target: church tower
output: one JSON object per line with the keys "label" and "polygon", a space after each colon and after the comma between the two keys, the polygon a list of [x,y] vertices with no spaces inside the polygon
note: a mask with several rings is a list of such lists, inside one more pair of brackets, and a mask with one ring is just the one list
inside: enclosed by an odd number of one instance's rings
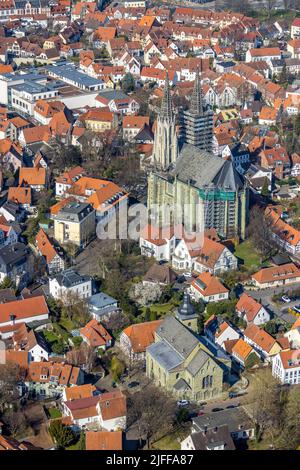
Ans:
{"label": "church tower", "polygon": [[167,73],[165,83],[164,94],[159,115],[157,119],[157,126],[154,139],[153,156],[154,163],[161,169],[164,170],[168,169],[172,163],[175,163],[178,155],[178,145],[175,124],[175,117],[172,109],[172,105],[170,93],[169,79]]}
{"label": "church tower", "polygon": [[202,92],[200,82],[199,72],[197,69],[193,92],[191,98],[189,110],[183,112],[181,116],[181,135],[184,142],[195,146],[201,150],[212,152],[213,132],[213,112],[210,110],[206,110],[203,104]]}

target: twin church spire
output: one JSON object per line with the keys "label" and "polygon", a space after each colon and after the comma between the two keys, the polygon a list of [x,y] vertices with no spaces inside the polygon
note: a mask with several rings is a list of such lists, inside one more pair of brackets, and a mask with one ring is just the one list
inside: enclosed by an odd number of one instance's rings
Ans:
{"label": "twin church spire", "polygon": [[[169,77],[167,72],[166,77],[163,97],[160,110],[157,121],[157,127],[154,140],[153,156],[155,165],[163,170],[167,170],[176,161],[178,154],[178,141],[176,132],[175,115],[173,111],[171,98]],[[203,150],[211,151],[212,142],[213,114],[204,110],[199,72],[197,69],[189,110],[184,112],[180,117],[181,131],[181,136],[184,142],[192,144]]]}

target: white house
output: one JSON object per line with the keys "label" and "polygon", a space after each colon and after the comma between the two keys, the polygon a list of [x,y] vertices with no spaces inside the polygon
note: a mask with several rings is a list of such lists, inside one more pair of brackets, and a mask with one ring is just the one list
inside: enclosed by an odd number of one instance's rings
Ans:
{"label": "white house", "polygon": [[257,301],[247,293],[243,293],[240,297],[236,305],[236,310],[238,315],[242,318],[249,324],[262,325],[270,320],[270,315],[264,307]]}
{"label": "white house", "polygon": [[272,364],[272,375],[276,378],[283,384],[291,384],[295,385],[300,383],[300,349],[280,351],[273,359]]}
{"label": "white house", "polygon": [[49,350],[43,336],[33,330],[28,330],[28,329],[25,323],[20,323],[15,331],[12,338],[15,351],[27,351],[28,355],[28,363],[34,362],[49,361]]}
{"label": "white house", "polygon": [[293,348],[300,348],[300,318],[297,318],[297,319],[292,326],[291,329],[284,334],[284,337],[287,338],[292,349]]}
{"label": "white house", "polygon": [[163,228],[161,229],[153,225],[147,225],[142,229],[139,241],[139,245],[141,250],[141,255],[149,257],[154,257],[158,261],[165,260],[170,261],[175,249],[176,241],[176,237],[172,228]]}
{"label": "white house", "polygon": [[246,62],[251,62],[264,61],[269,62],[272,60],[277,60],[281,59],[281,52],[279,48],[280,47],[273,47],[267,48],[255,48],[249,49],[246,53]]}
{"label": "white house", "polygon": [[239,339],[240,335],[228,322],[224,321],[219,326],[219,327],[215,333],[215,342],[222,347],[222,346],[225,341],[231,340],[235,340]]}
{"label": "white house", "polygon": [[214,276],[208,272],[203,272],[191,283],[190,290],[191,297],[197,300],[201,299],[205,302],[214,302],[228,299],[229,293],[228,289],[224,287],[222,283]]}
{"label": "white house", "polygon": [[51,296],[55,299],[59,299],[64,300],[67,304],[71,296],[76,296],[87,299],[91,297],[92,293],[92,277],[84,275],[80,275],[71,269],[68,269],[56,275],[55,277],[49,278],[49,291]]}
{"label": "white house", "polygon": [[100,395],[86,396],[82,398],[77,398],[66,401],[63,404],[64,413],[66,418],[63,418],[66,424],[72,425],[78,428],[83,428],[88,425],[98,429],[102,428],[108,431],[114,431],[126,428],[126,399],[120,390],[104,393]]}

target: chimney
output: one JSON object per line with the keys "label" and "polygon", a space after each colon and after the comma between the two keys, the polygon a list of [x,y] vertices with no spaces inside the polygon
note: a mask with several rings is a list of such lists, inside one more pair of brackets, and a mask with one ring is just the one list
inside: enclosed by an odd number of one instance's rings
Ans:
{"label": "chimney", "polygon": [[15,320],[16,316],[14,314],[10,314],[10,320],[14,326],[15,323]]}

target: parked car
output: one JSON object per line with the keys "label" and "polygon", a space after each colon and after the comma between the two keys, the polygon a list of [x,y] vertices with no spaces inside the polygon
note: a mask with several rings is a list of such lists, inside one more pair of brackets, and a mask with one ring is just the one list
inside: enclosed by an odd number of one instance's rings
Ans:
{"label": "parked car", "polygon": [[139,382],[135,381],[132,382],[131,381],[128,385],[128,388],[132,389],[130,388],[134,388],[138,386],[139,386]]}
{"label": "parked car", "polygon": [[177,401],[177,406],[182,407],[187,406],[189,405],[189,401],[187,400],[181,400]]}
{"label": "parked car", "polygon": [[300,305],[296,305],[298,306],[294,306],[293,309],[298,313],[300,313]]}
{"label": "parked car", "polygon": [[291,300],[288,296],[284,295],[281,297],[281,300],[286,303],[290,303],[291,301]]}
{"label": "parked car", "polygon": [[185,278],[191,278],[192,276],[193,275],[189,272],[184,272],[183,275]]}

